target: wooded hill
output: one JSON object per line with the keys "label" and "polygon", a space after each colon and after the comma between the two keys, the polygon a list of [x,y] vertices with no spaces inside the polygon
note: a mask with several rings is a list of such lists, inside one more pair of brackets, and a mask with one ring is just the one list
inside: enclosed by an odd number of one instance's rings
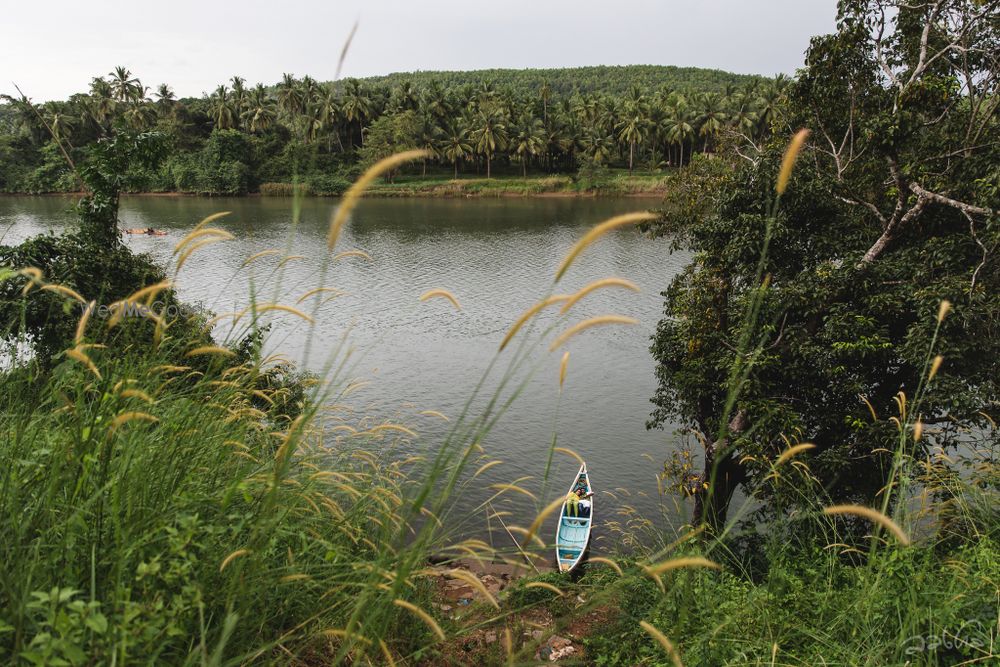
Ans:
{"label": "wooded hill", "polygon": [[623,95],[632,85],[647,90],[665,89],[686,92],[724,92],[728,86],[742,86],[755,81],[762,82],[765,77],[733,73],[715,69],[661,65],[626,65],[622,66],[595,66],[543,69],[489,69],[465,71],[433,71],[399,72],[381,76],[366,77],[361,80],[373,85],[384,85],[392,88],[407,82],[422,88],[436,81],[447,87],[480,86],[486,82],[519,94],[537,95],[547,87],[554,95],[569,96],[575,92]]}

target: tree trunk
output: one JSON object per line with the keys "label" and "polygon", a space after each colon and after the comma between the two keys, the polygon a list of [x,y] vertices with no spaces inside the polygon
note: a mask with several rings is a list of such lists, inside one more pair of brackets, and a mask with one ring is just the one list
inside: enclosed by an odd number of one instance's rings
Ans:
{"label": "tree trunk", "polygon": [[453,164],[454,166],[454,179],[457,180],[458,176],[458,162],[456,159]]}
{"label": "tree trunk", "polygon": [[635,142],[631,140],[630,145],[629,170],[629,175],[631,176],[633,172],[634,150],[635,146]]}
{"label": "tree trunk", "polygon": [[733,417],[728,426],[727,433],[721,438],[705,446],[704,470],[700,479],[701,485],[695,491],[695,503],[693,525],[697,526],[705,524],[714,532],[719,533],[724,527],[730,502],[735,491],[739,485],[747,480],[747,472],[729,450],[731,436],[744,432],[748,425],[746,414],[741,409]]}
{"label": "tree trunk", "polygon": [[[693,525],[698,526],[704,524],[715,534],[721,533],[724,529],[730,504],[733,496],[740,483],[746,481],[747,477],[746,471],[734,458],[727,456],[717,462],[715,482],[711,484],[709,489],[702,489],[695,497],[695,503]],[[706,469],[706,474],[710,474],[710,470]]]}
{"label": "tree trunk", "polygon": [[526,159],[522,159],[522,173],[524,178],[526,178]]}
{"label": "tree trunk", "polygon": [[489,155],[486,156],[486,161],[487,171],[486,176],[488,180],[491,179],[491,159]]}

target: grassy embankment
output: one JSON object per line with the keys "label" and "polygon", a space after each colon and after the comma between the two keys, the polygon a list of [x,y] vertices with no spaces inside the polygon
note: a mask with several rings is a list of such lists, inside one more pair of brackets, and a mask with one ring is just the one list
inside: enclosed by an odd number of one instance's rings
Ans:
{"label": "grassy embankment", "polygon": [[[448,175],[399,175],[392,182],[380,181],[372,184],[366,192],[366,196],[396,197],[499,197],[562,196],[658,196],[664,194],[669,178],[666,174],[637,172],[630,176],[626,170],[613,170],[589,182],[583,183],[578,179],[568,175],[506,176],[495,176],[489,179],[470,176],[461,176],[456,179]],[[294,190],[292,184],[280,183],[263,183],[259,189],[262,196],[290,196]],[[305,195],[323,195],[306,186],[301,188]]]}

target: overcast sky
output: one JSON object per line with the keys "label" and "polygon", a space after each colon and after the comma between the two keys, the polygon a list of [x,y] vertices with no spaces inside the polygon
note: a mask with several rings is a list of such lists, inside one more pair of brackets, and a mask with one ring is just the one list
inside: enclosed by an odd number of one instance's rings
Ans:
{"label": "overcast sky", "polygon": [[35,100],[61,99],[86,89],[92,76],[107,74],[115,65],[126,65],[150,88],[167,81],[180,96],[198,96],[238,73],[250,82],[275,83],[285,71],[324,80],[333,78],[341,48],[356,19],[360,23],[341,76],[361,76],[411,70],[552,67],[606,64],[652,64],[711,67],[742,73],[791,74],[800,64],[810,36],[833,31],[836,0],[494,0],[234,0],[228,3],[211,0],[10,0],[0,12],[0,92],[13,93],[13,81]]}

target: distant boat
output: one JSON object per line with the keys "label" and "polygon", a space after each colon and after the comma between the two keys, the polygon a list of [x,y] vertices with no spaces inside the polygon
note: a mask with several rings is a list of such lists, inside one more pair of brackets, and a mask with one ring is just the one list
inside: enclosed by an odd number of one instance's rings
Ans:
{"label": "distant boat", "polygon": [[[556,536],[556,555],[560,572],[571,572],[579,565],[588,546],[594,519],[594,499],[591,495],[592,489],[586,463],[583,463],[574,479],[561,509]],[[585,490],[585,494],[589,502],[589,511],[584,510],[581,505],[570,500],[570,495],[576,495],[581,488]]]}
{"label": "distant boat", "polygon": [[125,229],[124,234],[135,235],[165,236],[166,236],[167,232],[150,228],[134,228],[130,229]]}

